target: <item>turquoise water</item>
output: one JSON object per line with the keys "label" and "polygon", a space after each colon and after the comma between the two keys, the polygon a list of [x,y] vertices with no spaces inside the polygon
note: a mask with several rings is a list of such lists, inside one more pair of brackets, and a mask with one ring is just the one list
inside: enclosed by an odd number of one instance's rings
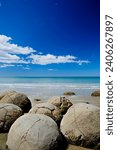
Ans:
{"label": "turquoise water", "polygon": [[4,77],[0,78],[0,93],[4,92],[2,91],[14,90],[25,93],[29,96],[35,98],[39,97],[47,99],[48,98],[52,96],[62,95],[65,91],[73,91],[78,95],[82,96],[83,95],[90,95],[91,92],[95,90],[100,88],[100,78],[98,77],[7,77],[3,78]]}
{"label": "turquoise water", "polygon": [[96,83],[97,85],[100,81],[100,78],[98,77],[7,77],[3,78],[4,77],[0,78],[0,84],[2,83],[6,84],[4,83],[76,83],[87,84],[85,83],[89,84],[87,83],[91,84]]}

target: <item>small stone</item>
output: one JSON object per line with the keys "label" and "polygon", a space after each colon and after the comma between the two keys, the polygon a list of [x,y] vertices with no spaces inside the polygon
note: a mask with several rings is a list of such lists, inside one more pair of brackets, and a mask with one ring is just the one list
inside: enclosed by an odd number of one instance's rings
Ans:
{"label": "small stone", "polygon": [[98,90],[96,91],[95,91],[90,95],[92,96],[99,97],[100,95],[100,91]]}
{"label": "small stone", "polygon": [[64,92],[64,95],[69,96],[77,95],[73,92],[69,91],[68,92]]}
{"label": "small stone", "polygon": [[37,98],[35,99],[33,100],[35,101],[40,101],[42,100]]}

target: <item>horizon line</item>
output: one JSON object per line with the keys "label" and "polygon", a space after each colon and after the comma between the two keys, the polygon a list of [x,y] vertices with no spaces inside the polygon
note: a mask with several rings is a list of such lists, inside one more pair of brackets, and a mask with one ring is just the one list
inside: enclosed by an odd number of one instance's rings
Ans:
{"label": "horizon line", "polygon": [[12,77],[10,78],[16,77],[20,77],[18,78],[23,77],[21,78],[25,77],[34,78],[32,77],[37,78],[50,78],[48,77],[52,78],[57,77],[62,77],[60,78],[65,77],[99,77],[100,79],[100,76],[0,76],[1,79],[1,77],[4,78],[8,78]]}

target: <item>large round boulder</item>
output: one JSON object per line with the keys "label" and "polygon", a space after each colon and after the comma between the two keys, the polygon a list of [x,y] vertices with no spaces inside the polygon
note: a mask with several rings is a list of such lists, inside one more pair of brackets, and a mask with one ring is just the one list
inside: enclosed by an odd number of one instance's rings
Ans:
{"label": "large round boulder", "polygon": [[70,99],[69,101],[66,97],[60,96],[55,96],[48,100],[48,103],[50,103],[56,106],[60,109],[61,113],[64,114],[66,113],[68,109],[72,104],[70,101]]}
{"label": "large round boulder", "polygon": [[61,118],[62,120],[62,115],[58,108],[54,105],[49,103],[42,103],[38,104],[33,107],[32,108],[29,112],[29,113],[38,114],[42,114],[46,115],[50,117],[58,124],[60,124]]}
{"label": "large round boulder", "polygon": [[10,150],[53,150],[57,149],[60,143],[59,143],[61,140],[61,135],[58,129],[57,125],[54,120],[47,116],[42,114],[25,114],[16,120],[13,125],[12,125],[8,134],[7,142],[6,143],[6,147]]}
{"label": "large round boulder", "polygon": [[10,128],[11,126],[18,117],[20,117],[23,113],[20,107],[17,106],[13,104],[1,103],[0,106],[0,133],[2,133],[7,132]]}
{"label": "large round boulder", "polygon": [[61,122],[61,123],[60,127],[61,131],[67,140],[72,144],[79,145],[84,147],[88,147],[91,148],[95,146],[99,143],[100,133],[100,112],[99,108],[93,105],[84,103],[77,103],[70,107],[67,112],[64,116]]}
{"label": "large round boulder", "polygon": [[16,105],[20,107],[23,111],[25,113],[29,111],[31,107],[31,103],[29,99],[25,94],[16,92],[14,91],[10,91],[5,93],[0,96],[1,98],[0,103],[11,103]]}
{"label": "large round boulder", "polygon": [[16,91],[7,91],[1,94],[0,95],[0,100],[6,95],[12,93],[16,93]]}

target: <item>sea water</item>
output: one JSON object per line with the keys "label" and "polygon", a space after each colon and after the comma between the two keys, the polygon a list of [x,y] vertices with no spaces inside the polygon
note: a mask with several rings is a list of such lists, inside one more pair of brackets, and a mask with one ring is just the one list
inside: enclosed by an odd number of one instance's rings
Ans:
{"label": "sea water", "polygon": [[87,96],[91,95],[92,92],[100,88],[100,78],[98,77],[1,77],[0,80],[0,93],[4,92],[5,91],[13,90],[27,94],[28,96],[32,98],[36,98],[47,99],[53,96],[56,96],[63,95],[64,92],[69,91],[75,92],[77,96]]}

